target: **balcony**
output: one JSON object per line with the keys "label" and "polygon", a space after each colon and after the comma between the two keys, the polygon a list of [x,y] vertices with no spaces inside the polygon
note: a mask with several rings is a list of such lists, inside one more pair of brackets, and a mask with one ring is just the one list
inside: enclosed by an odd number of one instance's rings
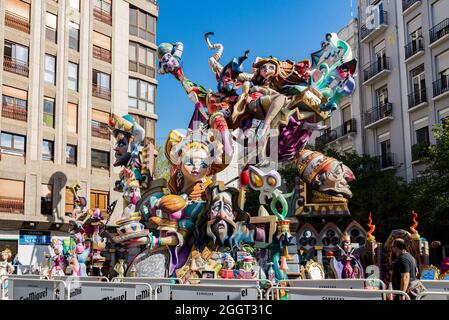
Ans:
{"label": "balcony", "polygon": [[23,107],[13,104],[2,103],[2,111],[1,115],[6,118],[27,122],[27,109]]}
{"label": "balcony", "polygon": [[390,103],[385,103],[385,104],[375,107],[369,110],[365,113],[365,128],[367,129],[375,127],[387,122],[393,120],[392,111],[392,104]]}
{"label": "balcony", "polygon": [[369,65],[363,70],[364,78],[364,85],[369,85],[376,81],[377,81],[386,77],[391,71],[390,62],[390,58],[384,56],[380,59],[379,59],[375,62]]}
{"label": "balcony", "polygon": [[421,36],[414,40],[412,41],[405,46],[405,56],[406,60],[405,62],[407,63],[413,60],[417,57],[419,53],[424,53],[423,41],[423,37]]}
{"label": "balcony", "polygon": [[386,29],[388,28],[388,16],[387,12],[382,10],[383,11],[379,11],[379,13],[375,13],[374,16],[375,21],[371,21],[372,25],[368,25],[366,24],[362,26],[360,31],[361,39],[362,42],[367,42],[373,39],[381,33]]}
{"label": "balcony", "polygon": [[412,151],[412,162],[417,162],[423,158],[427,157],[429,154],[429,144],[423,143],[419,143],[414,145],[413,145],[411,149]]}
{"label": "balcony", "polygon": [[423,89],[414,92],[408,95],[408,107],[410,112],[413,109],[417,109],[422,106],[427,105],[427,91],[426,93],[427,88],[423,88]]}
{"label": "balcony", "polygon": [[112,56],[111,51],[108,50],[94,45],[93,48],[93,57],[100,60],[110,63],[112,62]]}
{"label": "balcony", "polygon": [[96,97],[110,101],[111,101],[111,90],[108,88],[99,86],[95,84],[92,84],[92,93],[94,97]]}
{"label": "balcony", "polygon": [[421,3],[421,0],[403,0],[402,3],[403,14],[405,15],[406,14],[409,12],[411,12],[414,8],[418,7]]}
{"label": "balcony", "polygon": [[385,170],[394,168],[396,164],[395,158],[396,158],[395,154],[388,152],[389,153],[382,154],[380,157],[380,166],[381,170]]}
{"label": "balcony", "polygon": [[24,212],[24,200],[22,199],[11,198],[5,197],[0,197],[0,212],[12,213],[19,214],[23,214]]}
{"label": "balcony", "polygon": [[430,47],[433,47],[442,42],[449,37],[449,18],[447,18],[440,23],[433,27],[433,28],[429,30],[430,36]]}
{"label": "balcony", "polygon": [[8,27],[14,28],[15,29],[29,34],[30,32],[30,25],[29,20],[6,10],[5,15],[5,25]]}
{"label": "balcony", "polygon": [[433,82],[433,100],[436,100],[440,98],[441,97],[446,96],[449,91],[449,76],[443,76],[443,77]]}
{"label": "balcony", "polygon": [[317,145],[324,145],[329,143],[335,141],[339,140],[347,136],[352,133],[356,133],[357,131],[356,122],[355,118],[350,120],[346,121],[343,125],[336,128],[337,129],[330,130],[326,130],[326,132],[320,136],[316,138],[315,143]]}
{"label": "balcony", "polygon": [[91,128],[92,136],[95,137],[108,140],[110,139],[110,132],[107,124],[102,123],[97,121],[92,121],[91,124]]}
{"label": "balcony", "polygon": [[100,21],[109,25],[112,25],[112,14],[100,8],[94,6],[93,13],[95,19]]}
{"label": "balcony", "polygon": [[29,73],[29,68],[27,63],[23,61],[17,60],[13,58],[6,56],[4,56],[4,60],[3,64],[4,70],[13,73],[27,77],[28,77]]}

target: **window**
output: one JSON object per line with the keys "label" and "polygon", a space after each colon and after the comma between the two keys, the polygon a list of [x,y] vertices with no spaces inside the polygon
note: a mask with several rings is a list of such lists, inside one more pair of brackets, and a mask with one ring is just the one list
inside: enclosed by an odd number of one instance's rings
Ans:
{"label": "window", "polygon": [[68,103],[67,108],[66,127],[68,132],[73,133],[77,133],[78,115],[78,107],[77,105],[72,103]]}
{"label": "window", "polygon": [[74,50],[79,51],[79,26],[78,24],[73,22],[69,22],[69,48],[73,49]]}
{"label": "window", "polygon": [[65,213],[67,216],[71,216],[73,211],[75,208],[75,198],[73,194],[70,190],[69,187],[66,187],[65,190]]}
{"label": "window", "polygon": [[112,4],[111,0],[94,0],[94,9],[93,13],[95,18],[96,19],[105,23],[112,25]]}
{"label": "window", "polygon": [[133,42],[131,42],[129,46],[129,55],[130,59],[129,64],[129,70],[131,71],[138,72],[144,75],[151,77],[155,77],[155,50],[152,49]]}
{"label": "window", "polygon": [[12,180],[0,179],[0,212],[16,213],[20,214],[24,214],[24,197],[25,185],[24,181],[18,181]]}
{"label": "window", "polygon": [[424,65],[421,65],[411,71],[412,84],[413,92],[417,93],[422,91],[420,90],[425,90],[426,85],[425,84],[425,76]]}
{"label": "window", "polygon": [[96,70],[93,70],[93,81],[92,92],[95,97],[98,97],[103,99],[110,100],[111,99],[110,84],[110,75]]}
{"label": "window", "polygon": [[104,112],[93,109],[92,110],[92,120],[91,124],[92,130],[92,136],[100,138],[109,140],[110,137],[108,125],[109,117],[109,113]]}
{"label": "window", "polygon": [[78,11],[80,11],[80,0],[69,0],[69,6],[74,9]]}
{"label": "window", "polygon": [[391,148],[391,144],[389,139],[384,141],[383,140],[380,144],[381,158],[381,166],[382,168],[386,168],[392,166]]}
{"label": "window", "polygon": [[18,74],[27,77],[29,72],[28,61],[29,56],[28,52],[28,48],[5,40],[4,49],[4,70],[10,72]]}
{"label": "window", "polygon": [[430,144],[429,134],[429,130],[428,126],[426,126],[415,131],[416,133],[416,143],[422,145],[429,146]]}
{"label": "window", "polygon": [[132,7],[130,9],[130,34],[141,38],[150,42],[155,43],[155,35],[156,17]]}
{"label": "window", "polygon": [[129,78],[129,107],[139,109],[151,113],[155,113],[154,106],[154,96],[155,86],[147,82],[140,80]]}
{"label": "window", "polygon": [[49,12],[46,12],[46,39],[52,42],[56,43],[57,41],[57,15],[55,15]]}
{"label": "window", "polygon": [[51,98],[45,97],[44,98],[44,105],[43,124],[48,127],[53,128],[54,128],[54,120],[55,104],[55,100]]}
{"label": "window", "polygon": [[109,152],[92,149],[91,156],[91,163],[92,167],[102,169],[109,169]]}
{"label": "window", "polygon": [[46,54],[45,57],[45,78],[44,76],[45,82],[55,85],[56,83],[56,57],[51,55]]}
{"label": "window", "polygon": [[53,206],[52,185],[45,184],[41,184],[41,214],[44,215],[52,215],[53,213]]}
{"label": "window", "polygon": [[49,161],[53,161],[54,149],[54,142],[52,141],[47,140],[43,140],[42,151],[42,160]]}
{"label": "window", "polygon": [[66,148],[66,163],[68,164],[72,164],[76,165],[77,163],[77,146],[73,145],[67,145]]}
{"label": "window", "polygon": [[101,210],[104,219],[107,219],[107,208],[109,204],[109,193],[104,191],[92,190],[91,189],[90,196],[90,208],[93,208],[91,209],[97,208]]}
{"label": "window", "polygon": [[377,67],[379,72],[386,68],[387,64],[386,59],[386,52],[385,43],[383,40],[381,43],[375,46],[375,56]]}
{"label": "window", "polygon": [[28,33],[30,32],[30,24],[29,20],[30,14],[30,4],[23,1],[17,0],[8,0],[4,2],[5,4],[5,25],[9,27],[14,28],[20,31]]}
{"label": "window", "polygon": [[13,133],[1,132],[1,146],[0,144],[2,154],[6,154],[20,156],[25,156],[25,140],[26,140],[25,136],[14,134]]}
{"label": "window", "polygon": [[386,105],[388,102],[388,90],[387,86],[386,86],[376,90],[376,102],[378,107]]}
{"label": "window", "polygon": [[27,91],[22,90],[11,87],[5,86],[3,84],[2,89],[3,96],[2,97],[2,115],[3,117],[17,120],[22,121],[27,121]]}
{"label": "window", "polygon": [[93,34],[93,54],[94,58],[95,58],[111,63],[112,59],[111,52],[111,37],[102,34],[98,32],[94,31]]}
{"label": "window", "polygon": [[69,89],[76,91],[78,91],[78,64],[70,62],[68,64],[68,85]]}

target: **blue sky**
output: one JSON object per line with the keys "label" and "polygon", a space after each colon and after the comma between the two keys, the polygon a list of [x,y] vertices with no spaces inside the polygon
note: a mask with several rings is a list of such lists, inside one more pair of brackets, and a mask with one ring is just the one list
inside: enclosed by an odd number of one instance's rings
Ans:
{"label": "blue sky", "polygon": [[[208,49],[204,40],[204,33],[211,31],[216,34],[210,38],[213,43],[223,43],[224,49],[222,64],[228,63],[233,57],[242,55],[245,50],[250,50],[249,59],[244,62],[245,69],[249,71],[252,63],[257,56],[265,57],[272,55],[280,59],[302,60],[309,57],[311,52],[318,50],[326,32],[337,32],[351,20],[351,0],[259,0],[255,1],[243,0],[208,1],[204,0],[191,1],[185,0],[159,0],[159,17],[157,25],[157,43],[180,41],[184,43],[183,63],[185,75],[194,82],[201,84],[206,88],[216,90],[217,83],[208,63],[208,59],[214,53]],[[156,75],[159,82],[157,91],[156,111],[159,117],[156,129],[157,142],[163,144],[170,130],[175,129],[186,128],[194,109],[180,83],[172,75]],[[354,6],[354,16],[357,10]]]}

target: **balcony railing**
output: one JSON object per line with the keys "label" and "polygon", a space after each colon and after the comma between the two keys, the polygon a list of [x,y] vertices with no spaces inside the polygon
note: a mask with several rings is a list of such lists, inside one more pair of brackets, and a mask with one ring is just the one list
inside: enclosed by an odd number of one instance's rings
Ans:
{"label": "balcony railing", "polygon": [[370,27],[369,28],[366,24],[361,27],[361,39],[365,39],[367,37],[373,32],[377,29],[378,26],[383,25],[387,25],[388,23],[388,13],[385,11],[381,10],[380,12],[379,10],[379,17],[378,21],[375,21],[374,26]]}
{"label": "balcony railing", "polygon": [[385,103],[385,104],[375,107],[369,110],[365,113],[365,126],[369,125],[389,116],[392,116],[392,104],[390,103]]}
{"label": "balcony railing", "polygon": [[423,37],[421,36],[416,39],[412,41],[405,46],[405,55],[406,59],[410,58],[411,57],[417,53],[424,50],[423,43]]}
{"label": "balcony railing", "polygon": [[436,97],[440,95],[449,91],[449,76],[445,76],[433,82],[433,97]]}
{"label": "balcony railing", "polygon": [[92,92],[93,96],[107,100],[111,101],[111,90],[108,88],[99,86],[95,84],[92,84]]}
{"label": "balcony railing", "polygon": [[405,11],[415,4],[415,3],[421,1],[419,0],[403,0],[402,2],[403,12]]}
{"label": "balcony railing", "polygon": [[318,145],[323,145],[345,136],[350,133],[355,133],[356,131],[356,121],[355,119],[351,119],[347,121],[342,125],[332,130],[328,130],[323,134],[316,139],[315,144]]}
{"label": "balcony railing", "polygon": [[30,33],[30,25],[29,20],[6,10],[5,15],[5,25],[9,27],[13,28],[26,33]]}
{"label": "balcony railing", "polygon": [[18,74],[23,76],[28,77],[29,73],[29,67],[27,63],[7,56],[4,56],[4,60],[3,64],[4,70],[10,72]]}
{"label": "balcony railing", "polygon": [[389,168],[394,167],[396,162],[395,159],[395,154],[388,152],[389,153],[382,154],[380,157],[380,165],[381,169],[385,169]]}
{"label": "balcony railing", "polygon": [[366,67],[363,72],[364,72],[364,81],[366,81],[374,77],[379,74],[383,71],[387,70],[391,70],[390,67],[390,58],[383,56],[382,58],[371,64]]}
{"label": "balcony railing", "polygon": [[110,138],[110,132],[107,124],[95,121],[92,121],[91,124],[92,132],[92,136],[100,138],[109,140]]}
{"label": "balcony railing", "polygon": [[23,214],[24,212],[24,201],[23,199],[19,199],[4,197],[0,197],[0,212]]}
{"label": "balcony railing", "polygon": [[412,161],[417,161],[429,155],[429,144],[427,143],[419,143],[412,146]]}
{"label": "balcony railing", "polygon": [[21,121],[27,122],[27,109],[23,107],[14,104],[10,104],[4,103],[2,105],[2,114],[1,112],[2,117],[8,118]]}
{"label": "balcony railing", "polygon": [[94,18],[109,25],[112,25],[112,14],[100,8],[96,7],[94,7],[93,12]]}
{"label": "balcony railing", "polygon": [[93,48],[93,57],[100,60],[110,63],[112,62],[112,56],[111,51],[94,45]]}
{"label": "balcony railing", "polygon": [[449,34],[449,18],[447,18],[429,30],[430,34],[430,43],[432,43],[440,39],[446,35]]}
{"label": "balcony railing", "polygon": [[408,103],[409,109],[410,109],[423,103],[427,102],[427,95],[426,88],[424,88],[422,89],[414,92],[408,95]]}

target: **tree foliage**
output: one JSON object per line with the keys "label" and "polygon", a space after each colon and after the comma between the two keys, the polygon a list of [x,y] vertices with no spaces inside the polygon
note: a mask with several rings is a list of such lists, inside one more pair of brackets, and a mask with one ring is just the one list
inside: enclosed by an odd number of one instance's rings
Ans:
{"label": "tree foliage", "polygon": [[163,146],[159,144],[156,144],[156,150],[158,154],[156,158],[156,166],[155,179],[159,179],[163,178],[167,181],[169,180],[170,176],[170,165],[165,155],[165,151]]}

